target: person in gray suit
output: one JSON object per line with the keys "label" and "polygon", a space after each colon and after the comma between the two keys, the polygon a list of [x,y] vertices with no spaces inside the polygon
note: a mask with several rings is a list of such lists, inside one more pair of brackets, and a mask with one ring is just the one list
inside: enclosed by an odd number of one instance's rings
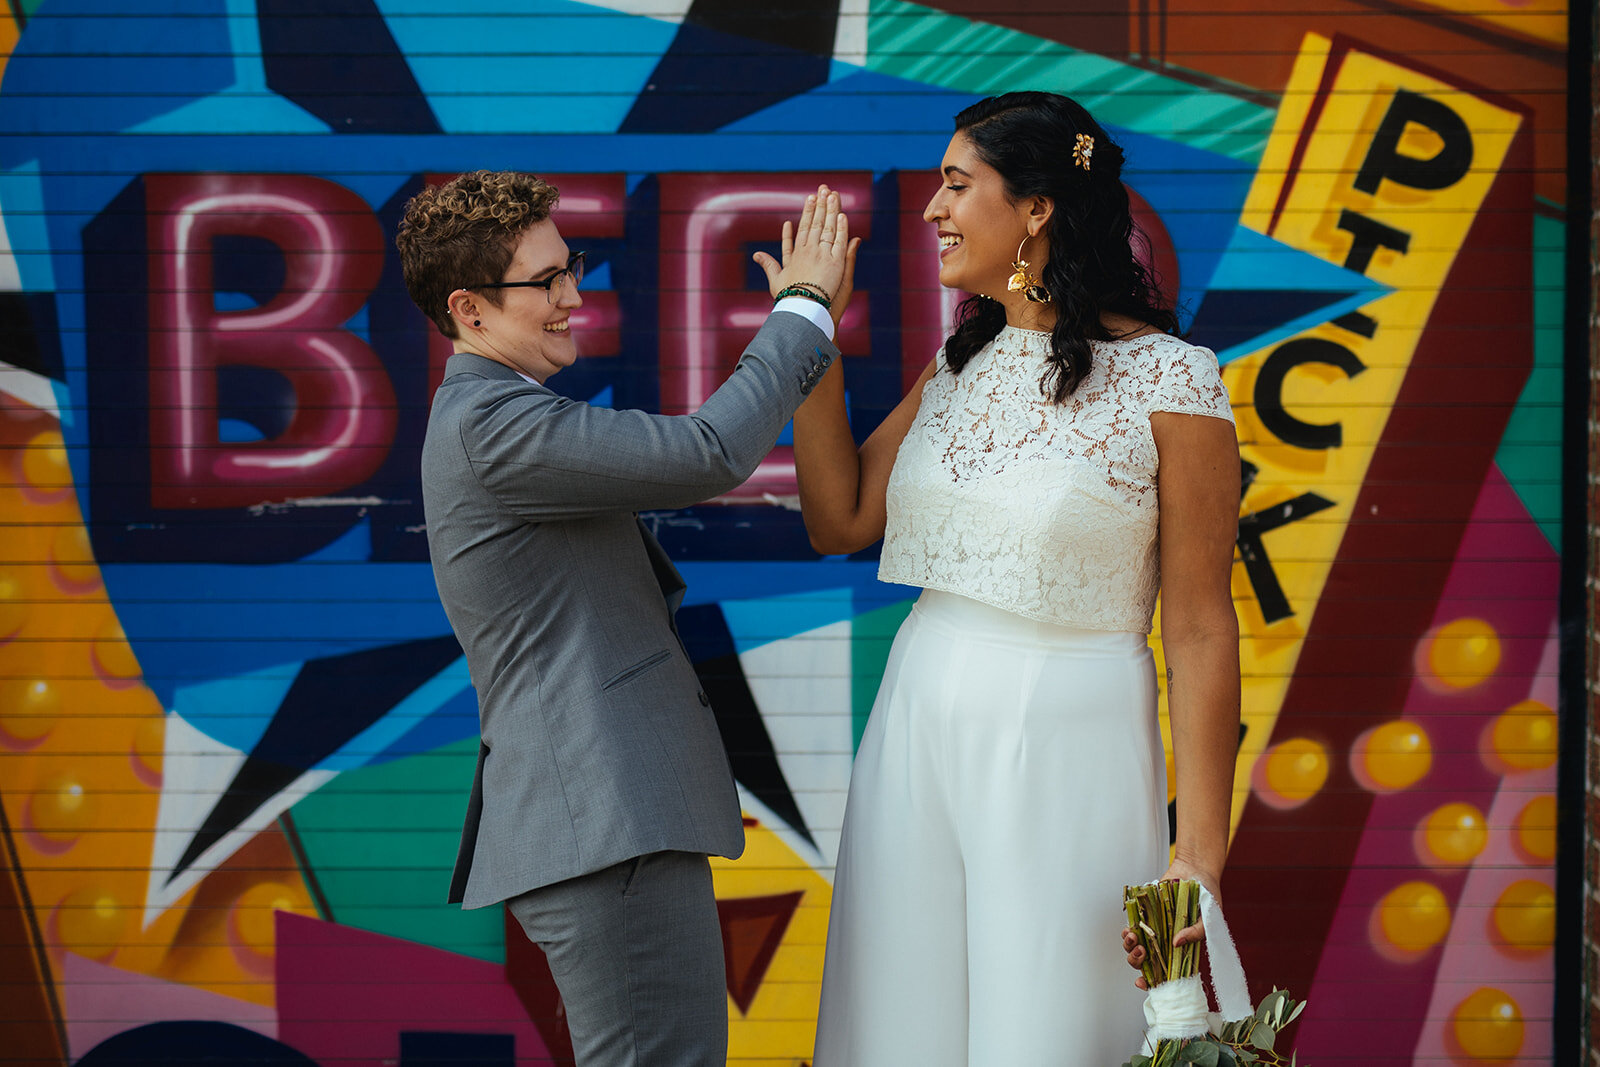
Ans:
{"label": "person in gray suit", "polygon": [[726,1063],[727,1015],[723,953],[708,856],[739,857],[744,847],[740,802],[714,717],[674,624],[685,583],[636,512],[686,506],[737,487],[753,472],[791,416],[838,355],[832,335],[851,293],[856,248],[836,194],[823,187],[808,200],[797,227],[784,223],[781,263],[759,254],[777,303],[726,382],[692,415],[670,416],[596,407],[553,393],[548,378],[577,359],[569,315],[582,305],[583,252],[571,252],[550,216],[559,192],[530,174],[478,171],[420,193],[408,204],[397,238],[408,293],[455,348],[433,400],[421,462],[428,542],[441,602],[465,653],[479,701],[481,744],[450,900],[470,909],[503,902],[545,952],[562,998],[578,1064],[588,1067],[707,1067]]}

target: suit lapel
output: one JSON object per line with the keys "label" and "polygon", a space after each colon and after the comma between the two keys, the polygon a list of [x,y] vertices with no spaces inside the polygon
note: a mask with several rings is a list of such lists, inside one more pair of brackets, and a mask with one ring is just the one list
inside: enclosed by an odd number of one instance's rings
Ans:
{"label": "suit lapel", "polygon": [[686,583],[663,548],[642,521],[635,519],[655,576],[671,614],[675,614],[682,602],[686,588]]}

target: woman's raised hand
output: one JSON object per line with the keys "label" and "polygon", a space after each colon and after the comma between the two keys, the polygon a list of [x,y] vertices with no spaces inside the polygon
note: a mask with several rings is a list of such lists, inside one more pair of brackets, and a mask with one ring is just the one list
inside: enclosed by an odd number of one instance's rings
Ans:
{"label": "woman's raised hand", "polygon": [[821,287],[831,302],[830,313],[837,327],[853,291],[853,275],[860,238],[850,238],[847,216],[841,211],[839,194],[824,185],[807,197],[798,225],[785,221],[782,232],[782,263],[762,251],[752,257],[766,274],[773,297],[787,287],[801,282]]}

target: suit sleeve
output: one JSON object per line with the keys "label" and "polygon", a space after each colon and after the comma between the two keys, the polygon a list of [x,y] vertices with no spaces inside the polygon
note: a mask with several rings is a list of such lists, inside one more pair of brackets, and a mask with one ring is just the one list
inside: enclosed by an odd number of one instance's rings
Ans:
{"label": "suit sleeve", "polygon": [[479,481],[509,509],[531,520],[550,520],[598,513],[684,507],[735,488],[752,474],[808,392],[839,353],[817,326],[798,315],[774,312],[752,340],[729,379],[692,415],[671,416],[596,407],[515,383],[496,383],[464,416],[460,425],[463,447]]}

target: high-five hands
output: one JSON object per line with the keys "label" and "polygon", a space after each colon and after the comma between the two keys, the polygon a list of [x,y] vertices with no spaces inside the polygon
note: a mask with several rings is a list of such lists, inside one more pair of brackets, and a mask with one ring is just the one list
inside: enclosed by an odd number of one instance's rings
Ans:
{"label": "high-five hands", "polygon": [[782,232],[782,263],[762,251],[755,253],[753,258],[766,274],[770,291],[774,297],[786,287],[802,283],[820,286],[830,300],[830,313],[837,328],[853,292],[853,277],[860,238],[850,238],[847,216],[840,210],[839,194],[822,184],[815,194],[807,196],[798,226],[785,220]]}

